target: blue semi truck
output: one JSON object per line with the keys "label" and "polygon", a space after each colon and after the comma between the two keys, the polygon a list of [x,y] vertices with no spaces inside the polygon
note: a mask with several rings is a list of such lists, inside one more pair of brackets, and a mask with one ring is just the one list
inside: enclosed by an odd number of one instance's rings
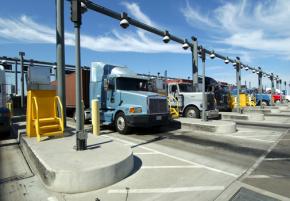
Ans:
{"label": "blue semi truck", "polygon": [[117,131],[122,134],[125,134],[129,132],[131,127],[157,127],[168,124],[170,115],[167,100],[167,98],[156,93],[148,92],[148,83],[149,79],[143,76],[138,75],[126,67],[122,67],[106,64],[99,62],[93,62],[91,67],[90,80],[90,104],[93,99],[98,99],[100,111],[100,119],[102,125],[114,125]]}

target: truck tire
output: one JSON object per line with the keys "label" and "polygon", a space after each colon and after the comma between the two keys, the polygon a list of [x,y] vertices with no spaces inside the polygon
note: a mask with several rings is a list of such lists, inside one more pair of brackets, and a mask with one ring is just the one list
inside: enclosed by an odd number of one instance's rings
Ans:
{"label": "truck tire", "polygon": [[[76,112],[73,113],[73,119],[75,123],[76,121]],[[83,115],[84,123],[84,124],[89,122],[90,121],[85,119],[85,115]]]}
{"label": "truck tire", "polygon": [[130,130],[130,127],[129,127],[125,116],[123,112],[119,112],[116,116],[115,119],[115,123],[114,121],[116,131],[120,133],[121,134],[128,134]]}
{"label": "truck tire", "polygon": [[188,118],[200,118],[200,112],[196,107],[190,106],[188,107],[187,107],[184,113],[184,116]]}
{"label": "truck tire", "polygon": [[264,106],[268,106],[269,104],[267,101],[263,100],[262,99],[261,105]]}

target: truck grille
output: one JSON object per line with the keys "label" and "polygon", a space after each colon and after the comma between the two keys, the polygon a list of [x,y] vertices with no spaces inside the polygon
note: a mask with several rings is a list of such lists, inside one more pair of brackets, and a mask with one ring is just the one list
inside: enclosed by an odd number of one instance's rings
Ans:
{"label": "truck grille", "polygon": [[167,101],[166,99],[154,98],[149,98],[149,113],[152,114],[157,114],[168,113],[168,108]]}
{"label": "truck grille", "polygon": [[207,96],[207,110],[215,110],[216,109],[215,106],[215,101],[214,96],[212,93],[208,94],[207,94],[206,98]]}

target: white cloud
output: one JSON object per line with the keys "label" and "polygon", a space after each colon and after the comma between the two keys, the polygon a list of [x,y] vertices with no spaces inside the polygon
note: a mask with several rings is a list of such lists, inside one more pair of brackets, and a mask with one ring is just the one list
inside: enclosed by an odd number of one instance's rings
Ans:
{"label": "white cloud", "polygon": [[151,26],[155,26],[157,25],[153,22],[152,22],[150,18],[143,13],[140,9],[139,5],[137,3],[133,3],[123,2],[122,4],[127,8],[130,13],[131,14],[132,14],[134,18],[142,22]]}
{"label": "white cloud", "polygon": [[[219,6],[212,10],[212,12],[208,14],[202,14],[201,12],[186,5],[187,12],[183,13],[186,20],[189,21],[189,24],[194,26],[200,24],[208,29],[212,30],[215,41],[221,44],[225,44],[237,48],[243,48],[247,50],[256,50],[260,53],[264,53],[281,56],[286,59],[290,57],[290,26],[288,26],[290,17],[290,6],[289,1],[285,0],[259,1],[260,2],[253,1],[241,0],[234,3],[226,1]],[[216,27],[220,27],[217,29],[212,29]],[[211,19],[210,23],[207,21]],[[187,16],[193,16],[190,18]]]}
{"label": "white cloud", "polygon": [[211,21],[209,16],[201,14],[199,10],[196,8],[191,7],[188,1],[186,1],[186,5],[185,8],[182,8],[181,11],[185,17],[186,21],[191,25],[195,27],[197,26],[200,28],[205,28],[204,24],[205,25],[213,28],[217,26]]}
{"label": "white cloud", "polygon": [[[101,52],[129,52],[152,53],[159,53],[163,52],[172,53],[187,53],[181,49],[180,45],[172,43],[168,44],[164,44],[160,38],[160,40],[154,39],[141,30],[123,33],[113,29],[110,34],[105,36],[93,36],[82,34],[81,37],[81,46],[84,48]],[[8,40],[9,41],[16,41],[30,43],[42,43],[55,44],[55,29],[53,28],[36,22],[27,16],[25,15],[19,18],[0,18],[0,37]],[[155,25],[140,9],[137,3],[123,3],[125,6],[134,17],[150,25]],[[65,44],[73,46],[74,44],[74,33],[69,32],[65,32]]]}

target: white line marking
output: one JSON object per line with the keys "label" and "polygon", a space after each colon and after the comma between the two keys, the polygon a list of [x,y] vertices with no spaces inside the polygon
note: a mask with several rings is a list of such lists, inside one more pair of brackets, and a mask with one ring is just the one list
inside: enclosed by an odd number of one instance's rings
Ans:
{"label": "white line marking", "polygon": [[[202,167],[209,170],[220,173],[230,176],[235,177],[239,177],[239,175],[232,173],[217,169],[193,162],[182,158],[171,155],[158,151],[154,149],[148,148],[143,146],[139,146],[137,147],[142,148],[149,151],[158,153],[162,155],[167,156],[167,157],[175,159],[189,164]],[[123,140],[113,137],[110,136],[110,138],[111,138],[118,141],[128,144],[132,145],[136,145],[136,144],[126,140]]]}
{"label": "white line marking", "polygon": [[160,153],[152,152],[134,152],[135,155],[151,155],[158,154]]}
{"label": "white line marking", "polygon": [[[173,193],[184,192],[203,191],[221,191],[225,189],[225,187],[223,186],[195,186],[193,187],[185,187],[167,188],[163,188],[145,189],[130,189],[129,188],[128,193],[132,194],[133,193],[137,194],[146,193]],[[111,189],[113,190],[108,190],[108,193],[111,194],[127,194],[127,190],[125,189]]]}
{"label": "white line marking", "polygon": [[252,138],[238,136],[235,136],[233,137],[243,139],[252,140],[264,142],[271,143],[275,142],[275,140],[267,140]]}
{"label": "white line marking", "polygon": [[58,201],[58,199],[57,198],[53,196],[54,197],[48,197],[47,200],[50,201]]}
{"label": "white line marking", "polygon": [[279,137],[276,141],[276,142],[272,144],[262,156],[260,156],[258,160],[257,159],[253,166],[249,168],[239,179],[242,181],[242,179],[249,177],[254,170],[258,168],[258,167],[263,161],[266,157],[276,146],[280,141],[289,131],[288,129],[286,132],[279,136]]}
{"label": "white line marking", "polygon": [[192,166],[186,165],[188,166],[142,166],[141,169],[181,169],[196,168],[202,168],[199,166]]}
{"label": "white line marking", "polygon": [[260,179],[267,178],[265,179],[272,178],[284,178],[288,177],[286,178],[290,177],[290,175],[251,175],[246,178],[253,178]]}
{"label": "white line marking", "polygon": [[269,161],[273,161],[286,160],[290,160],[290,158],[266,158],[263,160]]}

